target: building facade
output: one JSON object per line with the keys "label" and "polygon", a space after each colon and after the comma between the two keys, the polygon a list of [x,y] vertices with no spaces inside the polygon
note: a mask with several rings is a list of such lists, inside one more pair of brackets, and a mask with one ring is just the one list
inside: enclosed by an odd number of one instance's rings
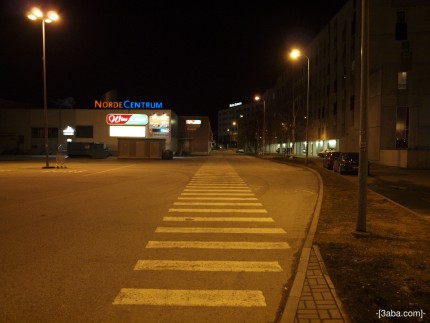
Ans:
{"label": "building facade", "polygon": [[224,148],[246,148],[247,151],[254,152],[259,149],[261,149],[262,143],[262,136],[264,125],[264,101],[241,104],[243,103],[232,104],[228,109],[222,109],[218,111],[218,145]]}
{"label": "building facade", "polygon": [[[430,47],[427,40],[430,36],[430,2],[423,0],[378,0],[369,2],[369,61],[367,115],[368,156],[371,161],[387,165],[416,168],[430,168],[430,95],[428,91],[430,84]],[[326,148],[334,148],[340,151],[359,151],[361,93],[360,89],[361,75],[361,1],[351,0],[339,11],[304,50],[305,54],[309,60],[309,110],[306,105],[307,93],[307,59],[289,63],[287,70],[279,78],[274,88],[265,93],[266,101],[273,103],[266,105],[269,126],[266,143],[273,146],[290,145],[295,144],[294,154],[303,154],[305,145],[306,115],[308,117],[309,155],[314,156]]]}
{"label": "building facade", "polygon": [[[63,147],[72,146],[79,150],[79,143],[88,144],[103,144],[112,154],[120,157],[155,158],[161,157],[161,152],[167,150],[172,151],[175,155],[178,150],[178,137],[185,130],[178,128],[182,126],[176,113],[169,109],[123,108],[108,107],[106,108],[82,109],[48,109],[47,113],[49,153],[55,154],[61,145]],[[44,110],[7,101],[0,101],[0,108],[0,152],[11,153],[36,154],[44,154],[45,128]],[[200,116],[199,120],[204,120],[201,128],[207,130],[203,133],[196,132],[195,142],[205,142],[206,154],[210,153],[208,149],[213,141],[209,118]],[[197,119],[191,117],[187,119]]]}

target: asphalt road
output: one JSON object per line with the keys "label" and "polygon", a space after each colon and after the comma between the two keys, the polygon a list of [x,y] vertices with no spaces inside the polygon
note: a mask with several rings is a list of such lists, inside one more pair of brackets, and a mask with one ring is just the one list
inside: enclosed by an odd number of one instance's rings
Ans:
{"label": "asphalt road", "polygon": [[238,154],[217,153],[207,157],[177,158],[173,160],[115,160],[68,159],[64,169],[43,169],[43,160],[0,161],[0,322],[265,322],[273,322],[282,303],[282,293],[291,280],[318,196],[318,181],[313,173],[304,169]]}

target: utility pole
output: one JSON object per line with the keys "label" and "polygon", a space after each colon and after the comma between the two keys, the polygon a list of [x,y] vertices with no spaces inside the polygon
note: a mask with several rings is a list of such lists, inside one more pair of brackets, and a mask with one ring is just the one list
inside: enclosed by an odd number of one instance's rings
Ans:
{"label": "utility pole", "polygon": [[369,22],[368,24],[369,15],[368,0],[362,0],[361,27],[361,72],[360,95],[360,123],[359,146],[359,169],[358,212],[356,227],[356,229],[352,234],[363,236],[369,235],[366,230],[367,195],[368,158],[367,114],[369,86]]}

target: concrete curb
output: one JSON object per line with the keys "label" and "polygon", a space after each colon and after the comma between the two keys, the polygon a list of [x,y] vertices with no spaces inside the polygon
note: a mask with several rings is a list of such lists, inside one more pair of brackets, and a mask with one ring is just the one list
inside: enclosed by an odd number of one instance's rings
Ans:
{"label": "concrete curb", "polygon": [[323,182],[319,173],[311,168],[303,167],[315,174],[319,183],[319,189],[317,202],[314,209],[312,221],[306,238],[302,250],[296,274],[290,291],[288,295],[286,305],[280,322],[285,323],[293,323],[295,319],[305,279],[314,237],[317,229],[323,196]]}

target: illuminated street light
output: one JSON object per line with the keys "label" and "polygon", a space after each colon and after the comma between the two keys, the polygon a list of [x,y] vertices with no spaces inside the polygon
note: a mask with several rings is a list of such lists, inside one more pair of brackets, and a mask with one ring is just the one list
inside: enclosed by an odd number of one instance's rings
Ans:
{"label": "illuminated street light", "polygon": [[255,101],[259,101],[262,100],[263,102],[263,132],[262,141],[263,149],[262,154],[264,157],[265,151],[265,138],[266,126],[265,109],[266,111],[265,103],[265,99],[259,96],[260,95],[255,95],[254,99]]}
{"label": "illuminated street light", "polygon": [[49,168],[49,153],[48,130],[48,121],[47,100],[46,77],[46,61],[45,38],[45,23],[50,23],[59,19],[58,14],[54,11],[49,11],[45,14],[38,8],[33,8],[26,16],[31,20],[41,20],[42,24],[42,38],[43,54],[42,58],[43,64],[43,69],[44,107],[44,128],[45,126],[44,134],[44,138],[45,162],[46,160],[45,168]]}
{"label": "illuminated street light", "polygon": [[234,134],[235,134],[234,137],[236,145],[237,148],[238,146],[238,138],[239,130],[239,126],[238,122],[234,121],[232,122],[232,126],[236,128],[236,130]]}
{"label": "illuminated street light", "polygon": [[304,56],[307,60],[307,88],[306,109],[306,137],[305,142],[306,140],[305,155],[305,164],[307,167],[308,163],[308,149],[309,151],[308,144],[308,136],[309,128],[308,130],[309,124],[309,102],[310,74],[310,60],[308,56],[301,54],[301,52],[297,49],[293,49],[290,53],[290,58],[296,60],[302,56]]}

